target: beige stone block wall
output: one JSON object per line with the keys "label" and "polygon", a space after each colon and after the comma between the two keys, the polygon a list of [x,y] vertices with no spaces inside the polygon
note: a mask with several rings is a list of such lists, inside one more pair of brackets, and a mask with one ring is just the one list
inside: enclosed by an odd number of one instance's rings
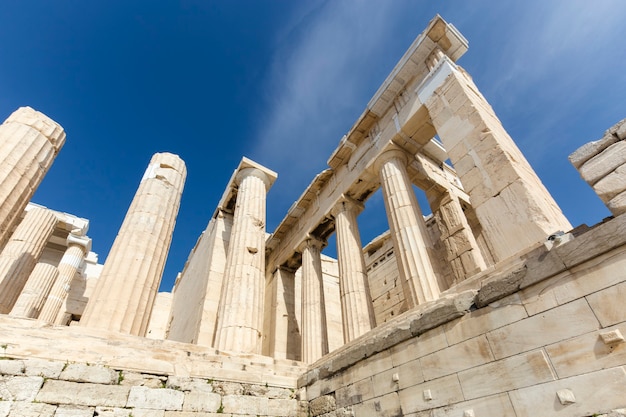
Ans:
{"label": "beige stone block wall", "polygon": [[584,145],[569,156],[569,160],[579,172],[581,176],[594,190],[599,197],[607,206],[613,215],[617,216],[626,212],[626,118],[606,131],[601,139]]}
{"label": "beige stone block wall", "polygon": [[321,397],[336,415],[371,416],[379,415],[432,416],[504,415],[509,416],[588,416],[626,407],[625,385],[626,381],[626,312],[623,301],[626,296],[626,220],[623,216],[601,224],[572,240],[552,248],[542,247],[530,250],[513,264],[482,273],[464,282],[461,288],[443,293],[441,299],[422,305],[374,329],[366,340],[350,343],[324,358],[299,379],[299,386],[304,387],[311,406]]}

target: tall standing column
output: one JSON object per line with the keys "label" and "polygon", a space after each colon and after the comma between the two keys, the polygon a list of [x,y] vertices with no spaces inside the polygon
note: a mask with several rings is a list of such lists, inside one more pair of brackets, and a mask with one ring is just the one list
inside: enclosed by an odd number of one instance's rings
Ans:
{"label": "tall standing column", "polygon": [[157,153],[152,158],[106,260],[93,295],[89,299],[80,323],[80,325],[143,336],[147,328],[153,304],[161,279],[175,224],[186,174],[185,164],[178,156],[168,153]]}
{"label": "tall standing column", "polygon": [[279,266],[266,285],[265,312],[265,319],[266,335],[264,335],[264,353],[277,359],[288,359],[299,360],[301,352],[301,336],[298,326],[295,313],[295,271],[284,266]]}
{"label": "tall standing column", "polygon": [[43,321],[56,324],[62,324],[63,315],[61,311],[63,304],[67,298],[71,283],[76,273],[80,267],[86,254],[91,250],[91,239],[84,236],[77,235],[70,233],[67,239],[67,248],[57,268],[59,272],[58,276],[53,285],[38,318]]}
{"label": "tall standing column", "polygon": [[301,325],[302,329],[302,361],[306,363],[312,363],[328,353],[328,341],[322,270],[321,253],[323,242],[314,238],[307,238],[299,248],[302,252],[302,321]]}
{"label": "tall standing column", "polygon": [[419,304],[436,298],[439,293],[437,280],[428,254],[427,243],[428,236],[422,214],[406,170],[407,160],[406,154],[400,150],[392,149],[382,154],[377,161],[377,165],[382,185],[386,210],[393,239],[403,285],[403,292],[409,308],[413,308]]}
{"label": "tall standing column", "polygon": [[0,127],[0,194],[0,248],[6,243],[14,226],[19,220],[20,216],[55,159],[56,155],[64,144],[66,135],[62,127],[42,113],[36,111],[29,107],[22,107],[15,111]]}
{"label": "tall standing column", "polygon": [[11,316],[30,318],[37,318],[52,286],[59,273],[58,269],[53,265],[41,262],[36,264],[22,291],[10,313]]}
{"label": "tall standing column", "polygon": [[375,320],[363,254],[361,241],[357,221],[357,213],[363,208],[361,204],[345,196],[332,211],[335,220],[340,290],[343,324],[344,342],[347,343],[372,329],[375,325]]}
{"label": "tall standing column", "polygon": [[0,254],[0,313],[5,314],[10,312],[26,283],[58,221],[56,215],[50,210],[37,207],[28,211],[24,218],[15,231]]}
{"label": "tall standing column", "polygon": [[276,175],[258,165],[248,167],[244,164],[238,171],[236,178],[238,185],[234,214],[219,312],[218,325],[216,336],[216,347],[221,350],[260,354],[262,350],[263,310],[265,279],[265,243],[266,195]]}

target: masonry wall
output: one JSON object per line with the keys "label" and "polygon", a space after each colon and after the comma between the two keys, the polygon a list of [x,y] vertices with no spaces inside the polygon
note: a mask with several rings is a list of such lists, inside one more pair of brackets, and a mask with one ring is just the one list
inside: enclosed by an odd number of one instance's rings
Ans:
{"label": "masonry wall", "polygon": [[398,317],[313,364],[299,382],[309,401],[311,415],[402,416],[589,416],[626,406],[626,345],[622,336],[626,334],[626,215],[599,225],[570,241],[558,244],[549,250],[543,246],[532,249],[522,257],[468,280],[440,299],[423,305]]}

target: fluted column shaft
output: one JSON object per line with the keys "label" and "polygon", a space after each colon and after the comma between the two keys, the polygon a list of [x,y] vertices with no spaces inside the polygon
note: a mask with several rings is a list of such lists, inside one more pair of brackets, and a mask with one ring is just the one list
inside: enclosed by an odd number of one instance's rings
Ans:
{"label": "fluted column shaft", "polygon": [[385,205],[395,247],[401,275],[403,282],[403,291],[410,309],[421,303],[437,298],[439,291],[436,277],[428,254],[427,243],[428,237],[424,220],[406,170],[407,158],[403,151],[397,150],[391,150],[382,154],[377,162],[383,190]]}
{"label": "fluted column shaft", "polygon": [[47,172],[65,141],[65,133],[62,127],[42,113],[36,111],[29,107],[22,107],[13,113],[0,127],[0,194],[0,248],[8,241],[12,229],[19,220],[20,216]]}
{"label": "fluted column shaft", "polygon": [[363,254],[361,240],[357,222],[357,214],[363,207],[356,202],[345,198],[332,210],[335,221],[340,290],[344,340],[347,343],[372,329],[375,325],[375,320]]}
{"label": "fluted column shaft", "polygon": [[5,314],[10,312],[27,281],[58,221],[54,213],[46,209],[37,207],[28,211],[0,254],[0,313]]}
{"label": "fluted column shaft", "polygon": [[302,325],[302,361],[306,363],[313,363],[328,352],[328,342],[326,316],[324,294],[323,279],[321,257],[321,250],[323,243],[316,239],[310,239],[306,240],[301,247],[302,255]]}
{"label": "fluted column shaft", "polygon": [[53,265],[45,263],[37,263],[10,313],[11,316],[30,318],[37,318],[55,280],[59,274],[58,269]]}
{"label": "fluted column shaft", "polygon": [[56,324],[61,324],[63,316],[60,312],[69,292],[71,283],[77,271],[80,267],[86,254],[90,249],[91,243],[91,239],[81,236],[77,236],[70,234],[67,240],[68,246],[57,268],[59,272],[58,276],[53,285],[38,318],[43,321]]}
{"label": "fluted column shaft", "polygon": [[262,170],[255,168],[244,168],[237,174],[238,189],[230,241],[228,251],[223,291],[220,303],[220,313],[216,341],[217,349],[249,353],[261,353],[262,345],[261,335],[263,327],[263,309],[265,278],[265,241],[266,195],[270,181]]}
{"label": "fluted column shaft", "polygon": [[106,260],[94,292],[88,302],[80,322],[81,325],[136,335],[145,335],[156,294],[159,287],[172,236],[186,174],[185,163],[176,155],[165,153],[158,153],[153,156]]}

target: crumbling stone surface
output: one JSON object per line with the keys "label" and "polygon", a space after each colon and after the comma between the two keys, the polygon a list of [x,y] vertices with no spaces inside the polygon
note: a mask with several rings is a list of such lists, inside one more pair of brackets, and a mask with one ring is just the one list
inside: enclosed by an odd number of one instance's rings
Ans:
{"label": "crumbling stone surface", "polygon": [[336,401],[334,396],[330,395],[325,395],[317,398],[309,402],[309,410],[312,416],[319,416],[334,411],[336,408]]}

